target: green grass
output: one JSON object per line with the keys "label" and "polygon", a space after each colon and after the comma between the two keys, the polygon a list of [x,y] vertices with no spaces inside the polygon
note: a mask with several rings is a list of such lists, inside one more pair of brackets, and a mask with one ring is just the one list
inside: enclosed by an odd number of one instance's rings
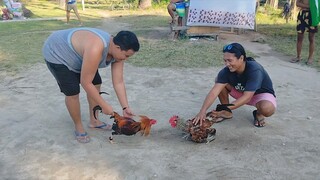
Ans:
{"label": "green grass", "polygon": [[[221,50],[223,45],[218,41],[201,40],[197,41],[182,40],[174,41],[169,40],[168,35],[164,30],[168,30],[168,24],[169,16],[164,5],[157,8],[146,10],[133,9],[129,10],[108,11],[108,5],[102,1],[98,4],[94,1],[89,1],[86,5],[86,10],[82,12],[80,3],[78,4],[80,14],[85,25],[89,27],[101,27],[103,16],[106,14],[117,22],[130,24],[130,30],[136,33],[141,42],[141,50],[127,62],[137,66],[156,67],[167,68],[165,67],[182,68],[220,66],[222,65],[222,55]],[[52,31],[62,29],[76,27],[78,23],[76,19],[72,19],[71,24],[67,26],[64,24],[65,18],[65,12],[63,8],[58,7],[55,1],[34,0],[26,3],[26,7],[31,10],[35,14],[30,18],[41,18],[60,17],[60,19],[52,20],[10,22],[0,23],[0,71],[13,72],[17,72],[22,68],[26,68],[36,63],[43,63],[43,58],[41,54],[42,44]],[[295,56],[296,35],[295,26],[295,21],[291,21],[287,24],[280,16],[278,11],[260,7],[257,17],[258,27],[258,32],[266,35],[268,44],[275,50],[291,56]],[[308,41],[306,36],[303,47],[303,57],[306,58],[308,51]],[[319,59],[320,46],[316,46],[315,57]],[[320,37],[316,35],[316,42],[320,42]],[[248,52],[248,56],[254,56],[252,52]]]}
{"label": "green grass", "polygon": [[205,41],[195,42],[191,42],[188,40],[173,41],[165,40],[152,41],[142,40],[141,43],[141,50],[134,56],[130,59],[130,63],[131,63],[137,66],[158,67],[188,68],[193,67],[197,68],[201,68],[213,66],[222,66],[222,54],[221,52],[222,46],[216,42]]}
{"label": "green grass", "polygon": [[[260,7],[259,12],[257,16],[258,28],[258,32],[265,35],[267,38],[267,43],[276,51],[292,57],[296,57],[296,45],[297,39],[296,24],[296,20],[290,20],[287,24],[281,16],[281,10],[273,10],[268,7]],[[315,36],[315,40],[314,63],[314,67],[320,70],[319,58],[320,56],[320,45],[319,47],[320,37],[318,33]],[[304,38],[302,49],[302,59],[306,60],[308,57],[309,47],[308,34],[306,31]]]}

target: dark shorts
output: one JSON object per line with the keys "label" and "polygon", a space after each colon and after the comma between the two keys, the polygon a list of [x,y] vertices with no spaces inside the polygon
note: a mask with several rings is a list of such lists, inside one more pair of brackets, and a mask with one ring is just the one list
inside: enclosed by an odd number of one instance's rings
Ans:
{"label": "dark shorts", "polygon": [[311,20],[311,15],[310,11],[304,10],[300,10],[297,17],[297,25],[296,29],[298,33],[304,33],[307,29],[307,32],[314,33],[318,32],[318,28],[314,26],[311,26],[312,18]]}
{"label": "dark shorts", "polygon": [[[71,96],[76,95],[80,93],[80,73],[76,73],[68,69],[65,65],[61,64],[54,64],[46,61],[48,68],[51,72],[55,78],[60,88],[60,91],[66,95],[67,96]],[[98,85],[102,83],[102,81],[98,71],[97,71],[94,78],[92,82],[94,85]]]}

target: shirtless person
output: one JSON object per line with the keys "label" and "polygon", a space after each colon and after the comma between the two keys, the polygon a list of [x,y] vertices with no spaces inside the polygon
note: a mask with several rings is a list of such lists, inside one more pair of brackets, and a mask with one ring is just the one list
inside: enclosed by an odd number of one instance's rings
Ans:
{"label": "shirtless person", "polygon": [[304,32],[307,31],[309,34],[309,54],[308,59],[306,63],[308,65],[312,65],[313,63],[313,59],[315,44],[315,33],[317,33],[318,29],[317,27],[311,25],[312,20],[311,19],[311,15],[309,3],[309,0],[297,0],[296,4],[300,9],[299,13],[297,17],[297,28],[296,26],[297,32],[297,42],[296,46],[297,56],[289,62],[296,63],[301,61],[301,53],[304,36]]}
{"label": "shirtless person", "polygon": [[175,23],[174,14],[175,10],[176,12],[176,3],[180,3],[185,1],[183,0],[170,0],[170,2],[167,7],[168,12],[171,17],[172,21],[171,19],[171,24],[174,24]]}

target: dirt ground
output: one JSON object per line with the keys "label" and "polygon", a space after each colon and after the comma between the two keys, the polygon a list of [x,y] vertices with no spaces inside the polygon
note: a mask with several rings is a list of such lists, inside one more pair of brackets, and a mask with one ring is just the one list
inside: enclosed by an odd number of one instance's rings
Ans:
{"label": "dirt ground", "polygon": [[[143,114],[158,120],[149,137],[133,136],[115,136],[116,144],[110,144],[107,140],[111,132],[87,129],[92,141],[87,144],[81,144],[76,141],[73,135],[73,124],[64,105],[64,97],[59,91],[55,81],[44,64],[37,64],[31,68],[25,70],[14,76],[7,76],[1,72],[0,91],[0,112],[1,116],[0,127],[0,173],[1,179],[57,179],[62,180],[66,179],[127,180],[148,180],[152,179],[167,180],[189,179],[194,180],[221,179],[238,179],[320,179],[320,130],[319,113],[320,105],[319,101],[320,73],[309,67],[288,62],[289,58],[273,51],[267,44],[252,42],[257,34],[247,33],[242,35],[226,34],[220,34],[220,41],[226,42],[240,42],[247,49],[259,56],[256,60],[264,66],[273,80],[278,102],[277,112],[271,117],[267,119],[267,126],[263,128],[257,128],[253,126],[252,107],[244,106],[234,111],[234,117],[221,123],[213,125],[217,130],[217,135],[215,140],[209,144],[197,144],[184,140],[180,131],[171,128],[168,121],[171,116],[176,114],[185,118],[191,118],[198,112],[206,95],[211,87],[220,68],[188,69],[166,69],[134,67],[127,63],[125,67],[125,77],[129,102],[136,114]],[[110,69],[102,69],[101,73],[103,78],[102,90],[109,92],[110,96],[104,96],[113,106],[115,110],[120,111],[120,107],[118,103],[110,81]],[[84,91],[81,95],[83,122],[88,123],[88,108]],[[126,25],[107,22],[102,28],[110,32],[115,32]],[[108,116],[102,116],[107,122],[112,123]]]}

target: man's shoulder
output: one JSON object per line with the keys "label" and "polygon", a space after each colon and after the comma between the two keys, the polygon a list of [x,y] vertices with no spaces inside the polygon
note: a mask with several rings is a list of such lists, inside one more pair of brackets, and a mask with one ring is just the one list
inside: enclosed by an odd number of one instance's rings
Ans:
{"label": "man's shoulder", "polygon": [[247,63],[247,70],[250,71],[262,70],[263,68],[263,66],[256,61],[249,61],[245,62]]}

